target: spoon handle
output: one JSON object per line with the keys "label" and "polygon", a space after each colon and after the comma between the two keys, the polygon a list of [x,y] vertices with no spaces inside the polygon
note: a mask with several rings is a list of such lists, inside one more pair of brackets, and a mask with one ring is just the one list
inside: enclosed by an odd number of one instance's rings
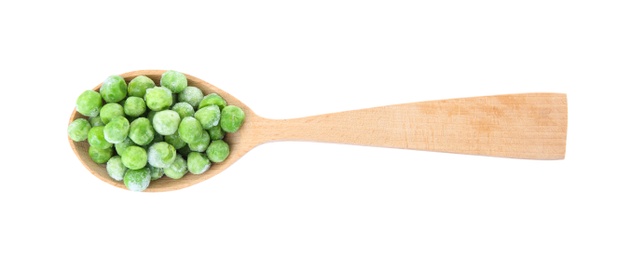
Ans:
{"label": "spoon handle", "polygon": [[525,93],[515,94],[452,99],[392,105],[291,119],[280,120],[262,119],[255,122],[261,142],[287,140],[311,141],[399,148],[465,154],[515,158],[538,159],[563,159],[565,154],[567,122],[567,110],[566,95],[557,93]]}

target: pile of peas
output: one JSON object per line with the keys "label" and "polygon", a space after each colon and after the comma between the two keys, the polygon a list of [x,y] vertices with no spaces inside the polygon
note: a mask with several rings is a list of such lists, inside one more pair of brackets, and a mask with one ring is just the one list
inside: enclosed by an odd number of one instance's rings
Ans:
{"label": "pile of peas", "polygon": [[87,118],[78,118],[68,125],[68,136],[75,142],[87,141],[89,145],[88,155],[96,163],[105,164],[109,176],[117,181],[122,181],[130,191],[143,191],[149,186],[150,182],[166,176],[175,179],[179,179],[189,172],[193,174],[201,174],[208,170],[213,163],[223,162],[230,153],[230,146],[223,140],[226,134],[237,132],[244,122],[245,115],[242,109],[233,105],[228,105],[222,97],[215,93],[204,95],[200,89],[194,86],[189,86],[185,74],[170,69],[161,75],[159,87],[149,77],[142,75],[135,77],[128,84],[120,75],[113,75],[106,78],[98,92],[93,90],[86,90],[76,99],[76,111]]}

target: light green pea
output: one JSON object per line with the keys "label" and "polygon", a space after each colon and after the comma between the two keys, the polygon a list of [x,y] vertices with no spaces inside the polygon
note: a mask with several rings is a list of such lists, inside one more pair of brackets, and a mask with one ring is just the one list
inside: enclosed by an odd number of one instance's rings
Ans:
{"label": "light green pea", "polygon": [[135,170],[140,169],[146,166],[148,160],[146,150],[141,147],[132,145],[126,148],[123,152],[121,156],[122,163],[128,168]]}
{"label": "light green pea", "polygon": [[229,156],[230,150],[229,146],[225,141],[221,140],[214,140],[216,141],[212,141],[206,151],[206,153],[210,161],[217,163],[222,162]]}
{"label": "light green pea", "polygon": [[88,120],[84,118],[77,118],[68,125],[67,131],[68,135],[73,141],[78,142],[87,140],[89,131],[91,128],[91,126]]}
{"label": "light green pea", "polygon": [[111,158],[113,154],[113,150],[112,147],[107,147],[109,148],[102,149],[92,146],[91,145],[88,149],[88,153],[91,159],[95,162],[100,164],[105,163]]}
{"label": "light green pea", "polygon": [[93,90],[87,90],[80,94],[76,101],[76,111],[85,116],[91,117],[98,116],[100,110],[103,104],[101,96],[99,93]]}
{"label": "light green pea", "polygon": [[165,141],[173,146],[175,149],[179,149],[187,145],[187,143],[180,138],[178,133],[176,132],[173,134],[164,136],[164,141]]}
{"label": "light green pea", "polygon": [[204,97],[203,93],[202,92],[199,88],[192,86],[187,86],[178,96],[178,101],[181,102],[185,102],[190,104],[193,108],[197,108],[199,104]]}
{"label": "light green pea", "polygon": [[165,72],[161,75],[160,84],[160,85],[169,89],[174,93],[179,93],[183,91],[188,85],[186,76],[182,73],[177,71],[171,70]]}
{"label": "light green pea", "polygon": [[193,117],[186,117],[181,120],[178,130],[178,133],[181,139],[187,143],[192,143],[196,140],[202,137],[203,132],[204,132],[202,127],[199,121]]}
{"label": "light green pea", "polygon": [[189,147],[191,151],[201,152],[205,152],[208,147],[210,143],[210,137],[208,132],[203,130],[201,138],[199,138],[188,144]]}
{"label": "light green pea", "polygon": [[110,122],[105,125],[104,130],[104,138],[110,143],[115,144],[123,142],[127,138],[129,133],[130,125],[129,121],[123,116],[117,116],[110,120]]}
{"label": "light green pea", "polygon": [[156,132],[163,135],[171,135],[177,132],[180,122],[180,117],[178,113],[172,110],[163,110],[156,113],[152,121],[153,122],[153,126]]}
{"label": "light green pea", "polygon": [[143,75],[139,75],[134,78],[129,82],[128,87],[128,94],[130,97],[133,96],[142,98],[146,95],[146,90],[150,88],[155,87],[155,83],[148,77]]}
{"label": "light green pea", "polygon": [[98,127],[93,127],[89,130],[88,135],[88,139],[87,139],[90,146],[100,149],[104,149],[112,147],[113,144],[108,142],[105,138],[104,135],[104,126],[96,126]]}
{"label": "light green pea", "polygon": [[107,103],[102,107],[100,111],[100,115],[101,121],[105,124],[109,123],[109,121],[113,118],[117,116],[123,116],[125,115],[123,106],[117,103]]}
{"label": "light green pea", "polygon": [[155,87],[146,90],[146,93],[144,98],[148,108],[154,111],[160,111],[168,108],[172,105],[173,101],[173,97],[171,92],[168,88],[162,87]]}
{"label": "light green pea", "polygon": [[94,116],[96,117],[91,117],[88,119],[92,127],[99,126],[103,126],[105,125],[102,121],[100,117],[101,116]]}
{"label": "light green pea", "polygon": [[126,139],[119,143],[114,144],[115,150],[118,155],[121,155],[126,148],[132,145],[136,145],[135,144],[128,136]]}
{"label": "light green pea", "polygon": [[137,117],[145,113],[146,109],[146,105],[144,100],[140,97],[132,96],[133,97],[128,97],[124,102],[123,108],[124,112],[127,116],[133,117]]}
{"label": "light green pea", "polygon": [[187,167],[189,171],[193,174],[201,174],[208,170],[210,168],[211,164],[210,160],[205,156],[207,155],[197,152],[190,152],[187,158]]}
{"label": "light green pea", "polygon": [[245,118],[245,114],[241,108],[231,105],[227,105],[229,106],[224,107],[221,113],[220,125],[223,130],[228,133],[233,133],[237,131],[241,127],[243,123]]}
{"label": "light green pea", "polygon": [[123,177],[126,171],[127,171],[127,167],[125,167],[120,156],[118,155],[111,157],[107,162],[106,169],[107,171],[109,176],[113,179],[117,181],[119,181],[123,180]]}
{"label": "light green pea", "polygon": [[109,103],[113,103],[118,102],[124,99],[127,95],[127,85],[125,81],[121,76],[117,75],[113,75],[106,78],[102,84],[100,88],[100,94],[105,101]]}
{"label": "light green pea", "polygon": [[129,137],[135,144],[140,145],[147,145],[155,138],[155,133],[153,128],[148,118],[140,117],[131,122],[130,127]]}
{"label": "light green pea", "polygon": [[149,165],[148,168],[150,172],[152,182],[154,180],[160,179],[164,174],[164,172],[162,168],[152,167],[154,166]]}
{"label": "light green pea", "polygon": [[221,117],[221,112],[218,106],[216,105],[210,105],[205,107],[204,107],[196,111],[194,116],[201,124],[203,129],[209,129],[214,126],[218,125]]}
{"label": "light green pea", "polygon": [[225,132],[221,129],[220,125],[216,125],[218,126],[214,126],[209,129],[208,130],[211,140],[221,140],[224,138],[225,134]]}
{"label": "light green pea", "polygon": [[207,95],[200,101],[198,108],[200,108],[198,109],[211,105],[216,105],[222,110],[226,105],[227,107],[227,102],[219,95],[216,93],[212,93]]}
{"label": "light green pea", "polygon": [[147,167],[137,169],[131,169],[126,172],[124,176],[123,181],[125,185],[129,190],[138,192],[143,191],[149,186],[151,179],[150,171]]}
{"label": "light green pea", "polygon": [[163,169],[165,175],[173,179],[179,179],[183,177],[188,171],[187,167],[187,163],[185,159],[180,155],[178,154],[176,157],[175,161],[168,167]]}
{"label": "light green pea", "polygon": [[176,149],[171,145],[165,142],[157,142],[150,146],[148,150],[148,162],[151,166],[161,168],[169,167],[168,166],[173,163],[176,157]]}
{"label": "light green pea", "polygon": [[189,103],[185,102],[179,102],[175,104],[174,104],[172,108],[171,109],[179,114],[180,118],[183,118],[189,116],[194,116],[195,111],[193,107]]}

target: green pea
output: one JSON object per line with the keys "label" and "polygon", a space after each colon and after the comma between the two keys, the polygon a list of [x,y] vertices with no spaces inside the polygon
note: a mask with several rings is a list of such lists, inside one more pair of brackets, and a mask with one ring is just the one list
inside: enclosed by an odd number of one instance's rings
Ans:
{"label": "green pea", "polygon": [[177,149],[177,152],[180,156],[181,154],[184,158],[188,158],[186,157],[192,152],[189,147],[188,145],[184,145],[186,146],[181,147],[183,148]]}
{"label": "green pea", "polygon": [[204,97],[204,96],[202,92],[199,88],[192,86],[187,86],[178,96],[178,101],[180,102],[184,102],[189,103],[192,107],[196,108]]}
{"label": "green pea", "polygon": [[139,75],[134,78],[129,82],[128,87],[128,95],[142,98],[146,95],[146,90],[150,88],[155,87],[155,83],[148,77],[143,75]]}
{"label": "green pea", "polygon": [[109,121],[113,118],[117,116],[123,116],[125,115],[123,107],[120,104],[116,103],[106,103],[101,109],[100,113],[101,121],[105,124],[109,123]]}
{"label": "green pea", "polygon": [[173,97],[171,92],[168,88],[162,87],[155,87],[146,90],[145,99],[146,104],[149,109],[156,111],[160,111],[168,108],[172,105],[173,101]]}
{"label": "green pea", "polygon": [[135,144],[128,136],[126,139],[119,143],[114,144],[115,150],[118,155],[121,155],[126,148],[132,145],[136,145]]}
{"label": "green pea", "polygon": [[222,97],[215,93],[211,93],[211,94],[206,95],[200,102],[198,107],[199,109],[210,105],[216,105],[222,110],[226,105],[227,107],[227,103]]}
{"label": "green pea", "polygon": [[87,90],[80,94],[76,101],[76,111],[85,116],[91,117],[98,116],[100,110],[103,105],[101,95],[97,92],[93,90]]}
{"label": "green pea", "polygon": [[179,102],[175,104],[174,104],[172,108],[171,109],[179,114],[180,118],[183,118],[189,116],[194,116],[195,111],[193,107],[189,103],[185,102]]}
{"label": "green pea", "polygon": [[221,112],[221,116],[220,123],[221,127],[225,132],[229,133],[233,133],[237,131],[241,127],[243,123],[245,118],[245,114],[241,108],[231,105],[227,105]]}
{"label": "green pea", "polygon": [[127,85],[125,81],[121,76],[117,75],[111,75],[105,79],[100,88],[100,94],[105,101],[109,103],[113,103],[118,102],[122,100],[126,97],[127,93]]}
{"label": "green pea", "polygon": [[194,116],[201,124],[203,129],[208,129],[219,124],[219,121],[221,117],[221,112],[218,106],[216,105],[210,105],[205,107],[204,107],[196,111]]}
{"label": "green pea", "polygon": [[217,163],[222,162],[227,158],[230,152],[230,150],[229,146],[225,141],[221,140],[214,140],[216,141],[212,141],[206,151],[206,153],[210,161]]}
{"label": "green pea", "polygon": [[127,118],[122,116],[118,116],[110,120],[111,121],[105,125],[104,130],[104,136],[106,140],[110,143],[115,144],[123,142],[127,138],[129,133],[130,125]]}
{"label": "green pea", "polygon": [[140,169],[146,166],[148,158],[146,152],[144,148],[137,146],[133,145],[126,148],[121,155],[122,162],[127,168],[137,170],[135,169]]}
{"label": "green pea", "polygon": [[197,152],[192,152],[188,155],[187,162],[187,167],[189,171],[193,174],[199,174],[203,173],[209,169],[211,165],[211,164],[210,160],[205,156],[207,155]]}
{"label": "green pea", "polygon": [[91,145],[88,149],[88,153],[91,159],[95,162],[100,164],[105,163],[113,156],[113,151],[112,147],[110,147],[102,149],[92,146]]}
{"label": "green pea", "polygon": [[155,115],[158,111],[150,110],[149,110],[146,117],[148,118],[150,122],[153,122],[153,119]]}
{"label": "green pea", "polygon": [[91,126],[88,120],[84,118],[77,118],[68,125],[67,131],[68,135],[73,141],[78,142],[87,140],[89,131],[91,128]]}
{"label": "green pea", "polygon": [[104,126],[99,126],[95,127],[92,127],[88,132],[88,143],[95,148],[104,149],[112,147],[113,144],[108,142],[105,138],[104,135]]}
{"label": "green pea", "polygon": [[177,71],[171,70],[165,72],[161,75],[160,84],[160,85],[169,89],[174,93],[179,93],[183,91],[188,85],[186,76],[182,73]]}
{"label": "green pea", "polygon": [[146,109],[146,105],[144,100],[142,98],[134,96],[131,96],[126,99],[123,106],[124,114],[131,117],[137,117],[145,113]]}
{"label": "green pea", "polygon": [[192,143],[196,140],[202,137],[203,132],[204,132],[202,127],[199,121],[193,117],[186,117],[181,120],[178,130],[178,133],[181,139],[187,143]]}
{"label": "green pea", "polygon": [[186,161],[182,156],[178,154],[175,160],[170,166],[163,169],[165,175],[173,179],[179,179],[183,177],[188,171],[187,167],[187,163]]}
{"label": "green pea", "polygon": [[178,132],[173,133],[175,134],[164,136],[164,141],[165,141],[170,144],[176,149],[179,149],[187,145],[187,143],[180,138]]}
{"label": "green pea", "polygon": [[163,135],[171,135],[177,132],[178,127],[180,123],[180,117],[178,113],[172,110],[163,110],[156,113],[152,121],[153,122],[153,126],[156,132]]}
{"label": "green pea", "polygon": [[135,169],[131,169],[126,172],[124,176],[123,181],[125,185],[129,190],[139,192],[145,190],[149,186],[151,179],[150,171],[147,166],[146,168]]}
{"label": "green pea", "polygon": [[105,125],[102,121],[100,117],[101,116],[94,116],[96,117],[91,117],[88,119],[92,127],[99,126],[103,126]]}
{"label": "green pea", "polygon": [[119,181],[123,180],[123,177],[126,171],[127,171],[127,167],[125,167],[120,156],[117,155],[112,157],[107,161],[106,169],[108,173],[109,176],[113,179],[117,181]]}
{"label": "green pea", "polygon": [[202,134],[201,138],[195,139],[192,143],[188,143],[188,145],[191,151],[201,152],[205,152],[208,147],[210,143],[210,137],[207,131],[203,131]]}
{"label": "green pea", "polygon": [[129,137],[135,144],[140,145],[146,145],[150,143],[154,139],[155,135],[154,130],[148,118],[143,117],[139,117],[131,122],[130,126]]}
{"label": "green pea", "polygon": [[218,126],[214,126],[209,129],[208,130],[211,140],[220,140],[224,138],[225,134],[225,132],[221,129],[220,125],[216,125]]}
{"label": "green pea", "polygon": [[164,168],[172,164],[176,157],[176,152],[175,148],[171,145],[165,142],[157,142],[150,146],[148,152],[148,161],[149,165],[160,168]]}
{"label": "green pea", "polygon": [[162,168],[160,168],[154,167],[149,165],[148,168],[150,172],[152,182],[154,180],[160,179],[164,174],[164,172]]}

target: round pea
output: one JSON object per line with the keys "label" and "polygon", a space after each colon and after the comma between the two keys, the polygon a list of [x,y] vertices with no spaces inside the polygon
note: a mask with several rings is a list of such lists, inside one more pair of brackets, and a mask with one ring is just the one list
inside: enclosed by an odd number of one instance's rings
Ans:
{"label": "round pea", "polygon": [[126,148],[123,152],[121,156],[122,162],[127,168],[137,170],[135,169],[140,169],[146,166],[148,158],[145,150],[141,147],[132,145]]}
{"label": "round pea", "polygon": [[176,157],[176,152],[175,148],[171,145],[165,142],[157,142],[150,146],[148,150],[148,163],[154,167],[163,168],[167,167],[172,164]]}
{"label": "round pea", "polygon": [[123,182],[128,189],[132,191],[137,191],[137,192],[145,190],[149,186],[151,179],[150,171],[147,166],[146,168],[135,169],[131,169],[126,172],[123,178]]}
{"label": "round pea", "polygon": [[163,169],[161,168],[154,167],[149,165],[148,168],[150,172],[152,182],[154,180],[160,179],[164,174]]}
{"label": "round pea", "polygon": [[113,154],[113,150],[112,147],[110,147],[102,149],[92,146],[91,145],[88,149],[88,153],[91,159],[95,162],[101,164],[101,163],[105,163],[111,158]]}
{"label": "round pea", "polygon": [[109,121],[113,118],[117,116],[123,116],[125,115],[123,106],[117,103],[107,103],[101,108],[100,115],[101,121],[105,124],[109,123]]}
{"label": "round pea", "polygon": [[91,128],[91,126],[88,120],[84,118],[77,118],[68,125],[67,131],[68,135],[73,141],[78,142],[87,140],[89,131]]}
{"label": "round pea", "polygon": [[127,85],[125,81],[121,76],[117,75],[111,75],[104,80],[100,88],[100,94],[105,101],[109,103],[113,103],[118,102],[122,100],[126,97],[127,93]]}
{"label": "round pea", "polygon": [[144,100],[142,98],[134,96],[131,96],[126,99],[123,106],[124,113],[128,116],[133,117],[137,117],[145,113],[146,109],[146,105]]}
{"label": "round pea", "polygon": [[146,95],[146,90],[150,88],[155,87],[155,83],[148,77],[143,75],[139,75],[134,78],[129,82],[128,87],[128,94],[130,97],[133,96],[142,98]]}
{"label": "round pea", "polygon": [[173,134],[164,136],[164,141],[172,145],[175,149],[179,149],[187,145],[187,143],[180,138],[178,133],[176,132]]}
{"label": "round pea", "polygon": [[146,90],[145,99],[146,104],[148,108],[154,111],[160,111],[168,108],[172,105],[173,101],[173,97],[171,92],[168,88],[162,87],[155,87]]}
{"label": "round pea", "polygon": [[182,156],[178,154],[175,160],[170,166],[163,169],[165,175],[173,179],[179,179],[183,177],[188,171],[187,167],[187,163],[186,161]]}
{"label": "round pea", "polygon": [[186,102],[179,102],[175,104],[174,104],[172,108],[171,109],[179,114],[180,118],[183,118],[189,116],[194,116],[195,111],[193,107],[193,106]]}
{"label": "round pea", "polygon": [[226,105],[227,107],[227,102],[219,95],[216,93],[213,93],[206,95],[200,102],[198,107],[199,109],[210,105],[216,105],[221,109],[223,109]]}
{"label": "round pea", "polygon": [[129,137],[135,144],[140,145],[146,145],[150,143],[154,139],[155,135],[154,130],[148,118],[140,117],[131,122],[130,126]]}
{"label": "round pea", "polygon": [[211,140],[220,140],[224,138],[225,134],[225,132],[221,129],[220,125],[216,125],[218,126],[214,126],[209,129],[208,130],[209,135]]}
{"label": "round pea", "polygon": [[211,165],[211,164],[210,160],[205,156],[207,155],[197,152],[192,152],[188,154],[187,163],[187,167],[189,171],[193,174],[199,174],[203,173],[209,169]]}
{"label": "round pea", "polygon": [[105,125],[104,130],[104,136],[106,140],[110,143],[115,144],[123,142],[127,138],[129,133],[130,125],[128,119],[122,116],[118,116],[110,120],[110,122]]}
{"label": "round pea", "polygon": [[211,105],[202,108],[196,111],[194,116],[201,124],[203,129],[208,129],[219,124],[219,121],[221,117],[221,112],[218,106],[216,105]]}
{"label": "round pea", "polygon": [[171,70],[165,72],[161,75],[160,84],[160,85],[169,89],[174,93],[179,93],[183,91],[188,85],[186,76],[182,73],[177,71]]}
{"label": "round pea", "polygon": [[126,148],[132,145],[136,145],[135,144],[128,136],[126,139],[119,143],[114,144],[115,150],[118,155],[121,155]]}
{"label": "round pea", "polygon": [[203,130],[201,138],[199,138],[188,144],[189,147],[191,151],[202,152],[206,151],[210,143],[210,137],[208,132]]}
{"label": "round pea", "polygon": [[192,143],[196,140],[202,137],[203,132],[204,132],[202,127],[199,121],[193,117],[186,117],[182,119],[178,128],[178,133],[181,139],[187,143]]}
{"label": "round pea", "polygon": [[233,133],[237,131],[241,127],[243,123],[245,118],[245,114],[241,108],[231,105],[227,105],[229,106],[224,107],[221,113],[220,123],[221,127],[225,132],[229,133]]}
{"label": "round pea", "polygon": [[121,157],[117,155],[112,157],[107,161],[106,169],[108,173],[109,176],[113,179],[117,181],[119,181],[123,180],[123,177],[127,169],[122,162]]}
{"label": "round pea", "polygon": [[99,148],[100,149],[104,149],[112,147],[113,144],[108,142],[105,138],[104,135],[104,126],[98,126],[96,127],[92,127],[88,132],[88,143],[89,143],[91,147]]}
{"label": "round pea", "polygon": [[210,161],[217,163],[222,162],[227,158],[230,152],[230,150],[229,146],[225,141],[221,140],[214,140],[216,141],[212,141],[206,151],[206,153]]}
{"label": "round pea", "polygon": [[178,113],[172,110],[163,110],[156,113],[152,121],[153,122],[153,126],[156,132],[163,135],[171,135],[177,132],[178,127],[180,123],[180,117]]}
{"label": "round pea", "polygon": [[105,125],[102,121],[100,117],[101,116],[94,116],[96,117],[91,117],[88,119],[92,127],[99,126],[103,126]]}
{"label": "round pea", "polygon": [[189,103],[192,107],[196,108],[204,97],[203,93],[202,92],[199,88],[192,86],[187,86],[178,96],[178,101],[180,102],[184,102]]}
{"label": "round pea", "polygon": [[102,106],[102,100],[101,95],[97,92],[93,90],[87,90],[80,94],[76,101],[76,111],[85,116],[91,117],[98,116],[100,110]]}

